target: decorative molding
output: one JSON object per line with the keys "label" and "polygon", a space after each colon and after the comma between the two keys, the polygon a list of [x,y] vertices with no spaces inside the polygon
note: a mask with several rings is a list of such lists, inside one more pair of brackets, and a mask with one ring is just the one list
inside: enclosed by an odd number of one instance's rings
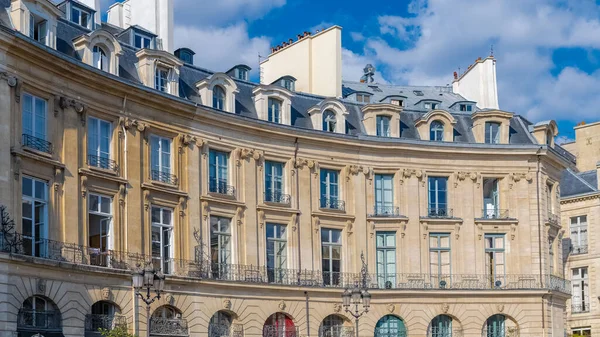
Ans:
{"label": "decorative molding", "polygon": [[373,238],[375,234],[375,222],[373,221],[368,221],[368,227],[370,230],[370,237]]}
{"label": "decorative molding", "polygon": [[353,224],[352,220],[347,220],[346,223],[346,228],[348,236],[352,235],[353,233]]}
{"label": "decorative molding", "polygon": [[150,192],[148,189],[144,189],[143,192],[144,208],[147,212],[148,211],[150,204]]}
{"label": "decorative molding", "polygon": [[363,172],[363,168],[362,166],[354,165],[349,165],[347,166],[346,167],[346,180],[347,182],[350,181],[352,175],[356,176],[357,175],[361,172]]}
{"label": "decorative molding", "polygon": [[454,187],[457,188],[458,186],[459,181],[463,181],[467,179],[471,179],[474,183],[476,183],[478,178],[480,178],[480,175],[474,172],[456,172],[454,175],[455,180],[454,181]]}
{"label": "decorative molding", "polygon": [[112,299],[112,293],[110,288],[106,287],[105,287],[101,289],[102,300],[107,301],[111,301]]}
{"label": "decorative molding", "polygon": [[232,307],[232,303],[230,299],[224,299],[223,302],[223,308],[227,310],[230,310]]}
{"label": "decorative molding", "polygon": [[81,181],[81,194],[83,198],[85,198],[87,194],[88,186],[88,179],[86,175],[81,175],[80,179]]}
{"label": "decorative molding", "polygon": [[565,198],[562,198],[562,200],[560,200],[560,204],[568,204],[581,202],[590,200],[599,199],[600,199],[600,192],[596,192],[595,194],[586,195],[582,196],[577,196]]}
{"label": "decorative molding", "polygon": [[283,300],[281,300],[278,305],[278,308],[282,311],[283,311],[286,309],[286,305],[287,306],[285,301]]}
{"label": "decorative molding", "polygon": [[409,179],[413,176],[422,181],[423,186],[426,179],[425,180],[425,175],[424,171],[413,169],[403,169],[401,172],[400,179],[400,183],[404,185],[404,180]]}
{"label": "decorative molding", "polygon": [[2,79],[6,80],[9,87],[13,87],[17,86],[18,82],[19,82],[17,78],[13,75],[7,72],[0,72],[0,79]]}
{"label": "decorative molding", "polygon": [[531,183],[533,179],[533,175],[530,173],[510,173],[509,176],[511,182],[509,182],[509,188],[512,189],[514,183],[517,183],[522,180],[526,180],[527,182]]}
{"label": "decorative molding", "polygon": [[183,147],[187,147],[192,146],[192,147],[197,144],[197,137],[192,135],[186,134],[181,134],[179,137],[181,146]]}
{"label": "decorative molding", "polygon": [[86,106],[80,102],[74,99],[70,99],[66,97],[62,96],[59,99],[59,103],[60,107],[64,110],[68,108],[68,107],[72,107],[75,111],[80,117],[80,121],[82,126],[85,126],[86,122]]}
{"label": "decorative molding", "polygon": [[127,185],[123,183],[119,185],[119,204],[122,206],[126,205],[125,204],[125,199],[127,191],[126,186]]}
{"label": "decorative molding", "polygon": [[297,213],[293,213],[291,219],[291,223],[292,231],[296,232],[295,231],[297,230],[298,222],[298,215]]}
{"label": "decorative molding", "polygon": [[175,297],[171,293],[167,293],[165,296],[165,302],[172,306],[175,304]]}
{"label": "decorative molding", "polygon": [[146,124],[137,120],[132,119],[128,117],[126,117],[121,119],[120,118],[120,122],[126,130],[128,130],[132,128],[136,128],[138,132],[143,132],[150,127]]}
{"label": "decorative molding", "polygon": [[180,208],[179,215],[182,217],[186,216],[185,215],[185,211],[187,208],[187,204],[188,198],[184,196],[180,196],[179,199],[179,204]]}
{"label": "decorative molding", "polygon": [[201,205],[202,209],[203,219],[204,220],[206,221],[209,215],[210,209],[209,203],[206,201],[202,201]]}
{"label": "decorative molding", "polygon": [[261,209],[260,208],[257,212],[258,221],[260,229],[261,228],[263,228],[265,223],[265,212]]}
{"label": "decorative molding", "polygon": [[63,170],[61,167],[55,166],[54,169],[54,182],[53,186],[55,191],[59,191],[58,190],[60,186],[64,181],[63,176]]}
{"label": "decorative molding", "polygon": [[244,214],[244,209],[242,206],[238,206],[236,210],[237,224],[239,226],[241,226],[243,224]]}
{"label": "decorative molding", "polygon": [[447,303],[443,303],[441,307],[442,313],[447,314],[449,310],[449,305]]}
{"label": "decorative molding", "polygon": [[22,160],[20,156],[15,156],[14,165],[14,179],[18,181],[20,176],[22,164]]}
{"label": "decorative molding", "polygon": [[503,312],[505,307],[504,304],[497,304],[496,308],[498,312],[502,312],[501,313]]}
{"label": "decorative molding", "polygon": [[313,228],[316,233],[318,233],[320,228],[320,220],[318,216],[314,215],[312,217],[312,222]]}
{"label": "decorative molding", "polygon": [[54,113],[54,117],[57,117],[59,112],[59,108],[61,107],[61,97],[57,95],[54,95],[54,102],[53,107]]}
{"label": "decorative molding", "polygon": [[333,308],[334,312],[339,313],[340,313],[342,309],[342,305],[339,303],[335,303],[333,306]]}
{"label": "decorative molding", "polygon": [[396,305],[391,303],[387,305],[387,311],[391,314],[392,312],[393,314],[396,309]]}
{"label": "decorative molding", "polygon": [[45,294],[46,290],[47,282],[45,279],[38,279],[36,285],[36,292],[39,294]]}

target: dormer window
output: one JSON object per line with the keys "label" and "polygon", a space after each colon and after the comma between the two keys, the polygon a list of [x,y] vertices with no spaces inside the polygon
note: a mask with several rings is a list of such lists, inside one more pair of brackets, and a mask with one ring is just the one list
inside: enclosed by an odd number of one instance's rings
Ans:
{"label": "dormer window", "polygon": [[499,144],[500,142],[500,123],[494,122],[486,122],[485,125],[485,143],[490,144]]}
{"label": "dormer window", "polygon": [[471,112],[473,108],[474,107],[470,104],[460,104],[459,107],[459,111],[464,112]]}
{"label": "dormer window", "polygon": [[336,118],[335,113],[330,110],[326,110],[323,115],[323,126],[322,130],[324,131],[331,132],[335,132],[336,130]]}
{"label": "dormer window", "polygon": [[356,96],[356,100],[357,102],[366,103],[370,103],[370,95],[366,94],[357,93]]}
{"label": "dormer window", "polygon": [[390,128],[390,124],[391,118],[388,116],[377,116],[376,118],[377,132],[377,136],[384,137],[390,137],[391,135]]}
{"label": "dormer window", "polygon": [[439,104],[435,102],[425,102],[424,105],[425,109],[432,110],[434,110],[438,108]]}
{"label": "dormer window", "polygon": [[90,20],[91,16],[90,13],[79,8],[75,7],[71,7],[71,21],[76,24],[77,24],[86,28],[89,28]]}
{"label": "dormer window", "polygon": [[109,67],[109,59],[106,52],[102,48],[98,46],[94,46],[93,49],[93,66],[101,70],[106,71],[108,72],[110,68]]}
{"label": "dormer window", "polygon": [[[239,68],[239,67],[235,69],[235,77],[241,80],[247,81],[248,79],[248,73],[247,69]],[[289,88],[288,90],[290,90]]]}
{"label": "dormer window", "polygon": [[278,100],[273,98],[269,98],[268,101],[268,121],[271,122],[281,124],[282,120],[281,115],[281,101]]}
{"label": "dormer window", "polygon": [[135,33],[134,36],[134,46],[141,49],[144,48],[150,48],[151,42],[152,39],[149,36],[143,35],[139,33]]}
{"label": "dormer window", "polygon": [[430,140],[440,142],[444,141],[444,124],[440,121],[436,121],[431,122],[430,129]]}
{"label": "dormer window", "polygon": [[29,36],[34,39],[45,45],[48,45],[47,41],[48,37],[48,21],[41,17],[30,13],[29,32]]}
{"label": "dormer window", "polygon": [[403,106],[404,102],[403,100],[399,99],[391,99],[390,102],[390,104],[398,106]]}
{"label": "dormer window", "polygon": [[155,89],[160,91],[163,92],[169,92],[169,70],[165,68],[159,67],[156,68],[155,77]]}
{"label": "dormer window", "polygon": [[281,85],[285,88],[290,91],[294,91],[295,89],[295,82],[292,80],[288,78],[285,78],[280,81],[282,81]]}
{"label": "dormer window", "polygon": [[213,89],[213,108],[220,110],[224,110],[225,102],[225,93],[224,89],[220,86],[216,85]]}

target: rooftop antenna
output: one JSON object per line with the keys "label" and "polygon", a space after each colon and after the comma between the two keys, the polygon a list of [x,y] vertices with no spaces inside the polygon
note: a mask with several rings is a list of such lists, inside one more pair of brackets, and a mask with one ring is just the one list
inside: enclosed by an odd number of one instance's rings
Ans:
{"label": "rooftop antenna", "polygon": [[259,52],[258,54],[258,58],[259,72],[259,83],[263,84],[263,69],[261,65],[261,61],[264,57],[261,56]]}
{"label": "rooftop antenna", "polygon": [[495,45],[491,44],[490,56],[493,57],[494,55],[494,46]]}
{"label": "rooftop antenna", "polygon": [[374,82],[374,78],[373,77],[375,73],[375,68],[373,65],[369,64],[367,64],[364,68],[363,70],[364,74],[360,79],[360,82],[363,83],[372,83]]}

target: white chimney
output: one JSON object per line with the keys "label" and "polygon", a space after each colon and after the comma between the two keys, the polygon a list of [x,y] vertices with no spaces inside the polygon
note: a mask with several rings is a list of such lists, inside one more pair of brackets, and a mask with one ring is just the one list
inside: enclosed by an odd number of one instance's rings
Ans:
{"label": "white chimney", "polygon": [[81,3],[91,8],[96,11],[95,16],[95,21],[97,25],[101,25],[101,15],[100,0],[77,0]]}
{"label": "white chimney", "polygon": [[107,14],[107,21],[108,23],[121,28],[125,28],[129,25],[126,25],[125,18],[125,14],[124,3],[121,3],[117,2],[110,6],[108,11]]}
{"label": "white chimney", "polygon": [[499,109],[497,84],[496,75],[496,61],[492,55],[484,59],[480,58],[462,74],[455,74],[455,78],[453,82],[453,92],[461,95],[469,100],[477,102],[478,108]]}

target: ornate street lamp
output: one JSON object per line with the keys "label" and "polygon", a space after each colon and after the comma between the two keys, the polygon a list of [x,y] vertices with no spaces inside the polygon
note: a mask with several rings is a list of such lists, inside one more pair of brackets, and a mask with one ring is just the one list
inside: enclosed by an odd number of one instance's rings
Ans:
{"label": "ornate street lamp", "polygon": [[[135,271],[133,272],[132,277],[133,286],[137,294],[146,304],[146,319],[147,317],[146,336],[150,337],[150,306],[155,300],[160,299],[160,295],[164,288],[164,283],[165,277],[160,270],[155,270],[151,263],[148,263],[144,269],[140,267]],[[150,294],[152,289],[157,294],[155,295]]]}
{"label": "ornate street lamp", "polygon": [[[370,306],[371,296],[367,289],[367,267],[364,258],[364,254],[361,253],[362,266],[361,271],[361,284],[356,284],[352,290],[346,288],[342,295],[343,305],[346,312],[352,315],[355,319],[355,329],[356,337],[359,337],[359,318],[364,314],[368,312]],[[358,308],[362,304],[363,310]],[[350,308],[353,304],[354,308]]]}

